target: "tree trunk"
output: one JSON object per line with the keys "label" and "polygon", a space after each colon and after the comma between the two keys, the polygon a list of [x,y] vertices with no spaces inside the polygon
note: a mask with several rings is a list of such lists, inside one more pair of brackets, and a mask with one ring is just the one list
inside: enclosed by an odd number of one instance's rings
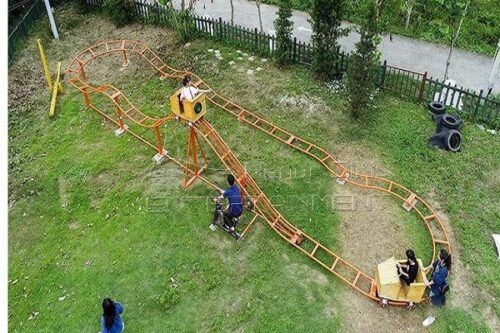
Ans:
{"label": "tree trunk", "polygon": [[261,33],[265,32],[263,30],[263,26],[261,14],[261,10],[260,8],[261,2],[260,0],[256,0],[256,4],[258,12],[259,19],[260,31]]}
{"label": "tree trunk", "polygon": [[231,12],[231,25],[234,25],[234,7],[233,0],[230,0]]}
{"label": "tree trunk", "polygon": [[181,3],[181,10],[184,11],[185,9],[185,0],[182,0]]}
{"label": "tree trunk", "polygon": [[450,48],[446,64],[444,76],[444,80],[448,80],[448,75],[449,67],[451,63],[451,60],[454,48],[456,41],[458,38],[463,21],[467,13],[467,10],[470,3],[470,1],[468,1],[465,7],[460,20],[459,24],[452,37],[450,45]]}
{"label": "tree trunk", "polygon": [[383,0],[375,0],[376,13],[376,17],[379,18],[380,14],[380,8],[383,2]]}
{"label": "tree trunk", "polygon": [[405,25],[405,29],[406,31],[409,27],[411,17],[412,13],[413,6],[411,5],[406,5],[408,6],[406,10],[407,12]]}

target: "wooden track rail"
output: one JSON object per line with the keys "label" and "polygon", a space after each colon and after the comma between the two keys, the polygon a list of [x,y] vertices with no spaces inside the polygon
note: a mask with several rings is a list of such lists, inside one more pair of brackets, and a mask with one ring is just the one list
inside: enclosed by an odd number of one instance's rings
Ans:
{"label": "wooden track rail", "polygon": [[[370,292],[373,284],[373,278],[363,272],[324,246],[314,239],[291,224],[278,212],[264,193],[248,173],[234,154],[216,131],[205,118],[201,118],[195,125],[197,131],[206,141],[225,166],[239,181],[246,194],[253,199],[256,210],[265,220],[270,227],[279,235],[289,243],[336,276],[364,295],[374,300],[379,300],[376,296]],[[392,303],[396,305],[397,301]],[[407,303],[401,303],[402,306]],[[321,252],[322,256],[318,256]]]}
{"label": "wooden track rail", "polygon": [[[85,66],[100,57],[117,53],[122,56],[124,66],[129,65],[129,54],[136,54],[145,60],[154,70],[158,71],[161,79],[168,78],[179,79],[189,73],[195,85],[201,89],[209,90],[207,97],[211,103],[232,115],[239,120],[318,161],[330,173],[335,176],[340,184],[348,184],[389,194],[400,200],[406,210],[412,210],[419,216],[429,232],[432,241],[433,261],[440,248],[446,248],[451,254],[451,248],[445,228],[432,207],[419,196],[405,187],[389,179],[361,174],[348,169],[322,148],[283,129],[267,121],[258,115],[247,110],[216,92],[197,76],[184,71],[180,71],[168,66],[146,45],[140,41],[124,40],[114,40],[100,43],[85,50],[77,55],[66,70],[66,80],[81,92],[87,105],[121,128],[161,153],[161,138],[157,137],[159,142],[155,145],[125,127],[123,121],[126,120],[145,128],[150,128],[159,133],[158,128],[166,121],[172,119],[172,114],[158,119],[144,114],[127,99],[121,91],[111,85],[103,85],[95,88],[86,82]],[[255,203],[255,213],[264,219],[273,230],[289,243],[356,290],[373,300],[380,301],[373,289],[373,277],[366,274],[288,222],[276,209],[248,173],[230,149],[207,120],[202,118],[195,125],[196,130],[206,141],[228,170],[235,175],[246,193]],[[117,109],[117,118],[114,119],[93,105],[90,100],[89,94],[100,93],[112,100]],[[406,303],[389,301],[389,305],[406,305]],[[180,166],[184,166],[181,162],[166,156]],[[217,187],[204,178],[199,177],[208,184]]]}

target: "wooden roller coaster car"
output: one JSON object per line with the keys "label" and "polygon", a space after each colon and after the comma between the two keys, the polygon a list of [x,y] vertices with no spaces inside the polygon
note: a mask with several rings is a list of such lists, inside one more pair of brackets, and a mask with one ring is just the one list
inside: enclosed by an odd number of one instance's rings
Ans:
{"label": "wooden roller coaster car", "polygon": [[194,123],[199,119],[205,115],[207,108],[205,98],[205,94],[199,93],[192,101],[186,100],[180,102],[181,88],[170,97],[170,103],[171,109],[176,115],[185,120]]}
{"label": "wooden roller coaster car", "polygon": [[392,257],[376,266],[375,280],[378,297],[382,299],[382,305],[385,301],[383,300],[413,303],[418,303],[424,300],[424,296],[426,288],[425,282],[427,279],[421,259],[417,259],[419,267],[416,279],[414,282],[408,285],[399,278],[396,265],[397,262],[404,264],[406,260],[398,261],[393,257]]}

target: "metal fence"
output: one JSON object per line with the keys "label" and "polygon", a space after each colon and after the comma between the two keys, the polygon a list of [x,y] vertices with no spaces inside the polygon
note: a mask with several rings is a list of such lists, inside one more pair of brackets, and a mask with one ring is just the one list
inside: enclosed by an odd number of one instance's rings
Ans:
{"label": "metal fence", "polygon": [[[500,127],[500,101],[492,96],[486,96],[482,91],[478,93],[456,86],[452,86],[433,78],[429,78],[427,74],[391,66],[384,61],[381,65],[377,78],[377,85],[381,88],[407,98],[415,99],[422,102],[438,100],[455,109],[458,113],[468,115],[476,121],[484,122],[496,128]],[[256,52],[260,54],[272,55],[276,48],[276,37],[259,31],[226,22],[221,19],[196,16],[193,16],[195,30],[202,35],[239,47]],[[143,0],[134,0],[139,19],[169,25],[170,8]],[[312,65],[314,47],[310,44],[301,42],[294,38],[292,42],[289,55],[292,62],[305,65]],[[349,60],[349,54],[337,49],[338,59],[337,68],[343,71],[347,71]],[[102,5],[103,0],[87,0],[88,5]]]}
{"label": "metal fence", "polygon": [[17,21],[17,24],[9,26],[8,41],[8,64],[10,65],[14,57],[16,50],[21,42],[23,42],[28,34],[30,29],[37,20],[44,15],[46,15],[45,7],[43,1],[44,0],[33,0],[32,3],[20,17]]}

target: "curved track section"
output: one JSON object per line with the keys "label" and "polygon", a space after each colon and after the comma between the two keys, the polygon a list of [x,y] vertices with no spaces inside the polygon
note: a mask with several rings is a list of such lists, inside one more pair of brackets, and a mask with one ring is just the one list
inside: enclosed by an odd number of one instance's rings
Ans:
{"label": "curved track section", "polygon": [[[216,92],[197,76],[189,73],[194,78],[195,86],[208,90],[207,97],[212,104],[224,110],[239,120],[318,161],[330,173],[338,178],[339,182],[390,194],[400,201],[407,210],[414,210],[426,227],[432,240],[433,260],[439,248],[445,247],[451,254],[451,248],[446,231],[441,221],[431,206],[415,193],[403,186],[389,179],[361,174],[348,169],[322,148],[285,130],[274,125]],[[288,222],[275,208],[246,171],[239,161],[215,130],[204,118],[195,125],[197,131],[208,143],[227,169],[234,173],[247,194],[255,201],[257,214],[263,217],[274,231],[303,253],[361,293],[373,300],[379,300],[375,293],[373,277],[366,274]],[[168,66],[146,45],[140,41],[122,40],[114,40],[97,44],[78,54],[66,69],[66,79],[83,94],[86,104],[111,121],[123,127],[123,118],[141,126],[157,130],[167,120],[172,119],[171,115],[161,118],[155,118],[145,115],[136,107],[116,88],[111,85],[103,85],[99,87],[90,86],[86,81],[85,66],[100,57],[115,53],[120,54],[123,58],[123,65],[127,66],[129,54],[136,54],[142,58],[155,70],[159,72],[160,78],[181,78],[189,72],[176,70]],[[99,93],[111,99],[117,108],[117,121],[105,114],[90,103],[88,94]],[[134,136],[161,152],[162,152],[161,138],[157,147],[134,133],[129,131]],[[390,302],[391,305],[405,305],[405,302]],[[178,160],[168,157],[176,163],[182,165]],[[214,185],[202,178],[207,183]]]}
{"label": "curved track section", "polygon": [[[227,169],[236,177],[238,182],[244,190],[247,195],[252,198],[258,214],[264,218],[270,227],[284,239],[300,251],[361,293],[370,298],[377,301],[379,300],[373,291],[374,281],[372,277],[361,271],[351,264],[288,222],[276,209],[264,193],[248,173],[234,154],[216,131],[205,118],[201,118],[195,125],[196,130],[206,141]],[[407,303],[392,302],[394,305],[398,304],[402,305]]]}

